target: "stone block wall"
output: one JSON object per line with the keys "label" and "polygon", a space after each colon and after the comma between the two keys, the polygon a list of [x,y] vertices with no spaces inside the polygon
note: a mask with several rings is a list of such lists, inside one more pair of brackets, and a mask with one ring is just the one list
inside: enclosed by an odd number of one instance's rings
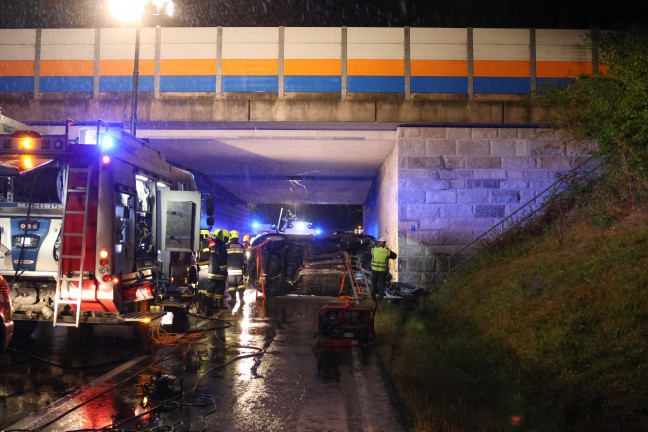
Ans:
{"label": "stone block wall", "polygon": [[[457,128],[447,127],[400,127],[398,137],[398,245],[400,266],[399,281],[422,287],[432,287],[444,277],[448,266],[448,258],[462,249],[503,219],[553,185],[561,174],[566,174],[586,161],[595,151],[595,142],[566,142],[551,129],[476,127]],[[541,205],[541,200],[536,200],[535,206]]]}

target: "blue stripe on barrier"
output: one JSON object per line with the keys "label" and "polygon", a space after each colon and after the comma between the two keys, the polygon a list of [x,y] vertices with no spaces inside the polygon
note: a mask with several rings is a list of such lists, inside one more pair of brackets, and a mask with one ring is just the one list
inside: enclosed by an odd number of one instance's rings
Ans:
{"label": "blue stripe on barrier", "polygon": [[274,92],[278,91],[278,76],[257,76],[248,75],[244,76],[222,76],[222,91],[229,92],[253,92],[257,91]]}
{"label": "blue stripe on barrier", "polygon": [[530,91],[530,78],[491,77],[474,77],[474,92],[477,93],[512,94],[524,94]]}
{"label": "blue stripe on barrier", "polygon": [[411,91],[419,93],[456,93],[467,94],[468,90],[468,82],[466,77],[431,77],[415,76],[411,78]]}
{"label": "blue stripe on barrier", "polygon": [[341,77],[337,76],[296,76],[285,76],[284,87],[285,91],[290,92],[341,92]]}
{"label": "blue stripe on barrier", "polygon": [[2,76],[0,79],[0,92],[33,92],[34,88],[34,78],[31,76]]}
{"label": "blue stripe on barrier", "polygon": [[347,90],[350,92],[379,92],[404,93],[404,77],[400,76],[348,76],[348,85]]}
{"label": "blue stripe on barrier", "polygon": [[208,75],[195,75],[193,76],[190,75],[186,76],[160,76],[160,92],[216,92],[216,77]]}
{"label": "blue stripe on barrier", "polygon": [[[100,77],[99,88],[99,92],[131,92],[133,85],[133,76],[106,76],[104,77]],[[140,76],[138,82],[138,90],[144,92],[154,92],[154,76]]]}
{"label": "blue stripe on barrier", "polygon": [[93,92],[93,76],[44,76],[40,78],[40,83],[39,90],[44,93],[51,92]]}

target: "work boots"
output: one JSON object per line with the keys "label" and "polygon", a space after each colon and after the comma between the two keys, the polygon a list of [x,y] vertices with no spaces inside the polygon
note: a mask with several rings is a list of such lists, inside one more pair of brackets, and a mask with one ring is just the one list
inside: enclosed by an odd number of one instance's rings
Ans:
{"label": "work boots", "polygon": [[243,305],[245,302],[244,297],[245,289],[238,289],[239,296],[241,304]]}
{"label": "work boots", "polygon": [[236,290],[231,290],[228,292],[230,297],[229,304],[228,304],[230,308],[233,308],[236,304],[237,300],[236,299]]}
{"label": "work boots", "polygon": [[227,302],[225,298],[219,298],[217,301],[217,306],[216,304],[217,309],[221,310],[225,310],[229,308],[228,307]]}
{"label": "work boots", "polygon": [[206,310],[205,315],[209,317],[214,315],[215,311],[216,301],[216,299],[210,296],[206,298]]}

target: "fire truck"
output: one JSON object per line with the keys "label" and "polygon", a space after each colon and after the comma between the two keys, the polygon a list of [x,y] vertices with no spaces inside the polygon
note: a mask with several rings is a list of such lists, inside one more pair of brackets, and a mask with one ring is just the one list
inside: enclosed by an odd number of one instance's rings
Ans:
{"label": "fire truck", "polygon": [[54,326],[78,326],[85,323],[115,324],[152,321],[163,316],[167,305],[186,294],[197,281],[197,256],[202,208],[213,208],[213,202],[205,206],[205,197],[198,191],[192,173],[171,165],[158,149],[120,129],[111,129],[101,121],[95,127],[78,130],[78,136],[71,138],[69,121],[62,135],[49,135],[14,127],[13,132],[0,134],[0,273],[9,283],[15,321],[51,321]]}

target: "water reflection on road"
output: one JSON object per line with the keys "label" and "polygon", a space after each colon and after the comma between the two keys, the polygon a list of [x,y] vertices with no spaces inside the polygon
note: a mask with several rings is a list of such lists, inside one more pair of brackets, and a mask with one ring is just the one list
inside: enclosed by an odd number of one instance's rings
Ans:
{"label": "water reflection on road", "polygon": [[81,391],[75,392],[48,408],[14,424],[13,428],[48,431],[92,430],[110,427],[126,430],[145,430],[163,426],[166,430],[243,431],[401,431],[387,390],[370,347],[324,348],[316,346],[317,311],[321,306],[339,301],[333,298],[297,297],[270,297],[266,300],[256,298],[254,290],[248,290],[245,302],[211,320],[190,314],[185,317],[190,333],[172,334],[160,328],[152,334],[155,341],[148,355],[134,358],[131,363],[105,374]]}

